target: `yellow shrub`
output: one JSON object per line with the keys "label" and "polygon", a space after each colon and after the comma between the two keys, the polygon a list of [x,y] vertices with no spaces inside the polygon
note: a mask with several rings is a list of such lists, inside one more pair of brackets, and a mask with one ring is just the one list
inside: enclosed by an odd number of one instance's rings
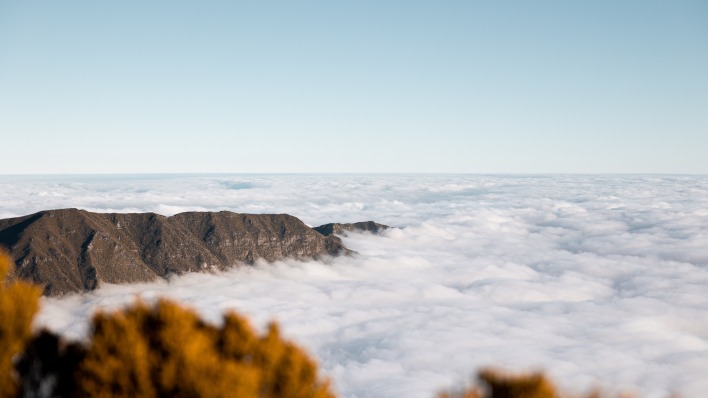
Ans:
{"label": "yellow shrub", "polygon": [[18,385],[13,366],[13,358],[22,351],[31,334],[31,320],[38,310],[40,289],[22,281],[11,281],[7,280],[10,270],[14,266],[14,262],[4,250],[0,249],[0,398],[12,397],[16,395]]}
{"label": "yellow shrub", "polygon": [[[436,398],[564,398],[600,398],[604,396],[599,390],[584,394],[571,394],[560,392],[546,376],[540,372],[515,374],[493,369],[484,369],[477,374],[478,384],[453,391],[440,392]],[[631,395],[617,395],[616,398],[631,398]]]}
{"label": "yellow shrub", "polygon": [[315,362],[298,347],[282,339],[275,324],[271,324],[265,336],[258,336],[245,319],[233,313],[227,314],[221,328],[203,322],[195,313],[167,300],[160,300],[153,306],[140,302],[129,308],[112,314],[100,313],[94,317],[92,337],[85,357],[76,374],[77,395],[89,397],[194,397],[325,398],[334,397],[328,383],[320,380]]}
{"label": "yellow shrub", "polygon": [[481,385],[469,387],[453,392],[443,392],[438,394],[438,398],[554,398],[558,397],[556,390],[550,381],[542,373],[518,374],[517,375],[502,372],[497,370],[486,369],[478,372],[478,380]]}
{"label": "yellow shrub", "polygon": [[552,398],[557,397],[556,389],[553,385],[543,374],[539,373],[522,374],[518,375],[508,374],[494,370],[489,369],[481,371],[478,375],[479,379],[487,386],[490,393],[489,398]]}

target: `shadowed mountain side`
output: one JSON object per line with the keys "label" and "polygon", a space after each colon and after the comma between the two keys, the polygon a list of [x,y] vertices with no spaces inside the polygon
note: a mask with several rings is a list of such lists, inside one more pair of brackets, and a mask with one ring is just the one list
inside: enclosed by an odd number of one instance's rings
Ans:
{"label": "shadowed mountain side", "polygon": [[367,231],[376,234],[391,227],[385,225],[376,223],[373,221],[364,221],[366,222],[348,223],[332,223],[323,225],[313,228],[315,230],[326,236],[330,236],[334,234],[346,236],[346,232],[365,232]]}
{"label": "shadowed mountain side", "polygon": [[189,212],[167,217],[151,213],[124,214],[116,213],[96,213],[75,209],[45,211],[22,217],[0,220],[0,245],[7,247],[16,263],[13,277],[28,280],[43,286],[45,295],[55,295],[96,289],[101,282],[114,283],[128,283],[143,282],[189,272],[225,269],[240,262],[251,264],[258,259],[273,261],[287,257],[300,258],[314,258],[324,255],[351,254],[338,237],[324,236],[310,228],[297,218],[286,214],[269,215],[241,214],[229,212]]}

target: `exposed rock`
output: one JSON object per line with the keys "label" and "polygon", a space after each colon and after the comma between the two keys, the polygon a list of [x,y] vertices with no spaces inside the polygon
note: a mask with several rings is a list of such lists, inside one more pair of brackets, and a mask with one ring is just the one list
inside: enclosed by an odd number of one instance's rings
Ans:
{"label": "exposed rock", "polygon": [[324,236],[310,228],[297,218],[286,214],[240,214],[229,212],[189,212],[167,217],[151,213],[124,214],[93,213],[75,208],[45,211],[22,217],[0,220],[0,245],[8,248],[16,263],[13,277],[25,279],[44,286],[46,296],[97,289],[101,282],[126,283],[143,282],[193,271],[222,270],[239,263],[253,264],[257,259],[272,261],[288,257],[299,258],[315,258],[325,255],[351,254],[338,237]]}
{"label": "exposed rock", "polygon": [[315,230],[326,236],[332,236],[333,234],[346,236],[348,232],[362,232],[367,231],[376,234],[391,227],[385,225],[376,223],[372,221],[364,221],[366,222],[348,223],[332,223],[323,225],[313,228]]}

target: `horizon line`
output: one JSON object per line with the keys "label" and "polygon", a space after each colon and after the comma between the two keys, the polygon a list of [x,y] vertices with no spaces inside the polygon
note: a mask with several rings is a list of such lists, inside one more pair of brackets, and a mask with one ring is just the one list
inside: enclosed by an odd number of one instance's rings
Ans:
{"label": "horizon line", "polygon": [[466,175],[489,176],[708,176],[708,173],[676,172],[108,172],[86,173],[0,173],[0,177],[40,177],[83,176],[210,176],[243,175],[253,176],[262,175],[356,175]]}

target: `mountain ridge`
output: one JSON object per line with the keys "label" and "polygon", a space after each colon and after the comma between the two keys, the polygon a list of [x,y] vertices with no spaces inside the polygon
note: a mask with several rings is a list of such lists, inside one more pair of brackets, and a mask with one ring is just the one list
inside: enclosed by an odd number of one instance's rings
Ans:
{"label": "mountain ridge", "polygon": [[238,264],[253,264],[260,259],[270,262],[286,258],[306,259],[352,254],[337,236],[331,235],[325,236],[295,217],[287,214],[243,214],[226,211],[212,212],[184,212],[169,217],[153,213],[97,213],[72,208],[68,209],[47,210],[24,216],[0,220],[0,245],[8,249],[16,264],[12,277],[27,280],[43,286],[44,294],[50,296],[95,290],[103,283],[130,283],[145,282],[191,272],[227,269]]}

